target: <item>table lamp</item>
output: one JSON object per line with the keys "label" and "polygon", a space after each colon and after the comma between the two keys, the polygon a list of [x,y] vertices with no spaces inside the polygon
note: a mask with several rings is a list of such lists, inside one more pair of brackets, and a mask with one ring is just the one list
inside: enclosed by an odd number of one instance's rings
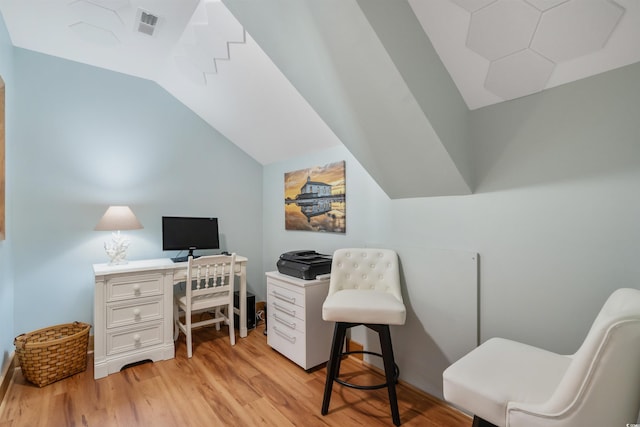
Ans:
{"label": "table lamp", "polygon": [[109,265],[122,264],[127,264],[126,252],[131,242],[120,234],[120,230],[129,230],[142,229],[143,227],[132,211],[128,206],[110,206],[100,220],[94,229],[98,231],[113,231],[111,244],[104,243],[105,250],[110,259]]}

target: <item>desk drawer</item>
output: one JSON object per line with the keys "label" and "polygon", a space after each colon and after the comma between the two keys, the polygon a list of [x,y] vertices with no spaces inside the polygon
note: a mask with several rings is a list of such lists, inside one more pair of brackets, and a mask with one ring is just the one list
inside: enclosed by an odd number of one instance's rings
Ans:
{"label": "desk drawer", "polygon": [[107,329],[124,326],[162,319],[163,315],[163,302],[161,297],[153,297],[144,299],[135,299],[124,302],[107,304],[106,311]]}
{"label": "desk drawer", "polygon": [[305,332],[305,323],[304,319],[293,317],[286,313],[276,308],[275,309],[272,303],[270,312],[268,310],[269,321],[273,321],[273,325],[277,325],[281,330],[286,331],[292,331],[296,330],[302,334],[306,333]]}
{"label": "desk drawer", "polygon": [[297,330],[293,330],[278,323],[276,323],[271,315],[269,315],[268,324],[268,333],[267,337],[269,346],[270,346],[300,366],[305,366],[305,340],[304,333]]}
{"label": "desk drawer", "polygon": [[110,277],[106,284],[106,296],[107,302],[118,301],[134,298],[139,298],[159,295],[163,294],[163,274],[129,274],[127,275]]}
{"label": "desk drawer", "polygon": [[305,318],[305,313],[304,309],[298,306],[286,303],[273,297],[270,295],[268,295],[267,300],[268,308],[272,313],[280,315],[284,315],[288,317],[294,318],[304,322]]}
{"label": "desk drawer", "polygon": [[106,354],[109,355],[135,350],[141,349],[155,345],[159,345],[163,343],[163,327],[162,322],[153,322],[148,324],[139,326],[112,330],[107,332]]}
{"label": "desk drawer", "polygon": [[278,301],[283,305],[291,307],[296,306],[302,308],[304,312],[305,300],[303,292],[297,292],[288,287],[282,286],[272,283],[268,283],[268,298],[272,298],[273,301]]}

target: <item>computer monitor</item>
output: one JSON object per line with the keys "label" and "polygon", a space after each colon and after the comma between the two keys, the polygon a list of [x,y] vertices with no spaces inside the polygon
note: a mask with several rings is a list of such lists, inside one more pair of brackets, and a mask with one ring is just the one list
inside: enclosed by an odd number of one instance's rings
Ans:
{"label": "computer monitor", "polygon": [[162,242],[164,251],[175,250],[189,250],[189,256],[193,256],[193,251],[198,250],[219,249],[218,218],[190,217],[162,216]]}

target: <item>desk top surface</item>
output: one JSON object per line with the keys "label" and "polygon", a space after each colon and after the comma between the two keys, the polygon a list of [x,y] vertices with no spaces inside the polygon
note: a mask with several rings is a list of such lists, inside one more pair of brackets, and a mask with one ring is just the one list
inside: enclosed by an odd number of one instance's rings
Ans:
{"label": "desk top surface", "polygon": [[[187,265],[187,262],[174,263],[170,258],[159,258],[155,259],[134,260],[124,264],[111,265],[108,263],[93,264],[93,270],[95,275],[111,274],[116,273],[124,273],[151,270],[161,270],[186,269]],[[247,263],[247,258],[236,254],[236,264]]]}

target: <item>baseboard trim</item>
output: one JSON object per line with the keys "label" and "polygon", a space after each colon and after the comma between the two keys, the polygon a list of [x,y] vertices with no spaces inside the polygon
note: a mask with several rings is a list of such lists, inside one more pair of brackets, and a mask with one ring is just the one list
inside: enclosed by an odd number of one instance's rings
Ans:
{"label": "baseboard trim", "polygon": [[2,372],[0,383],[0,407],[2,407],[3,402],[10,384],[13,377],[14,372],[16,368],[16,363],[15,352],[12,352],[10,356],[10,361]]}

